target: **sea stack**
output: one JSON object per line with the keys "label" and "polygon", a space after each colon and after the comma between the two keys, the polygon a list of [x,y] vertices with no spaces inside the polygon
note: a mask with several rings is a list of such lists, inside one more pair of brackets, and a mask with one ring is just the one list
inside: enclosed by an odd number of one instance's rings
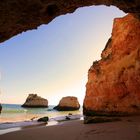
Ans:
{"label": "sea stack", "polygon": [[86,87],[86,95],[84,101],[84,115],[88,116],[101,115],[121,115],[136,114],[140,114],[140,20],[135,18],[133,15],[129,14],[122,18],[117,18],[114,20],[112,36],[109,40],[106,46],[101,55],[102,59],[93,63],[93,64],[89,70],[88,75],[88,81]]}
{"label": "sea stack", "polygon": [[37,108],[44,107],[48,107],[48,100],[41,97],[36,94],[29,94],[25,102],[22,106],[22,107],[26,107]]}
{"label": "sea stack", "polygon": [[60,101],[58,105],[53,108],[59,111],[70,111],[79,110],[80,106],[79,102],[78,101],[77,97],[70,96],[64,97],[63,97]]}

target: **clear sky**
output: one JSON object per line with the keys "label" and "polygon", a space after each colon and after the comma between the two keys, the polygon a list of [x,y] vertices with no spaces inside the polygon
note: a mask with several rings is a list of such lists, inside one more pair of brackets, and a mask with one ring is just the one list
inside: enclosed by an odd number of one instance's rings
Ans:
{"label": "clear sky", "polygon": [[49,104],[57,104],[62,96],[77,96],[81,104],[85,95],[85,87],[87,80],[87,74],[88,70],[94,61],[100,58],[101,51],[103,50],[108,39],[111,35],[113,20],[116,17],[121,17],[125,15],[123,12],[114,7],[96,6],[98,7],[92,6],[93,7],[78,8],[73,14],[69,14],[55,18],[52,22],[47,25],[42,25],[36,30],[29,31],[16,36],[5,42],[0,44],[0,87],[1,93],[0,98],[0,102],[5,103],[16,103],[20,104],[24,103],[26,98],[29,93],[36,93],[41,96],[46,98],[49,100]]}

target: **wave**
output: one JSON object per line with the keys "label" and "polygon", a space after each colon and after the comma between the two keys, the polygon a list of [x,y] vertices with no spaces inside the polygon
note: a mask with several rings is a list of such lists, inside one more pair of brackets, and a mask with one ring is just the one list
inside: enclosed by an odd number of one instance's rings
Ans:
{"label": "wave", "polygon": [[2,112],[2,114],[6,113],[10,113],[8,114],[13,113],[20,113],[35,114],[44,114],[49,111],[52,112],[56,110],[53,110],[53,107],[55,106],[50,106],[47,108],[24,108],[20,106],[22,105],[12,104],[2,104],[2,109],[3,107]]}
{"label": "wave", "polygon": [[21,110],[23,109],[20,110],[16,109],[18,110],[14,109],[16,110],[12,109],[4,109],[3,108],[2,113],[26,113],[28,111],[25,109]]}

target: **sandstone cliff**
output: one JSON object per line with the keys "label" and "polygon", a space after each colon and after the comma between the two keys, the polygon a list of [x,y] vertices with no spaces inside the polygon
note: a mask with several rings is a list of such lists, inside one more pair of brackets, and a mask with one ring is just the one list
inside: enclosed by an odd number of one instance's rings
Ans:
{"label": "sandstone cliff", "polygon": [[59,104],[55,107],[53,108],[59,111],[69,111],[78,110],[80,107],[80,105],[77,98],[76,97],[68,96],[69,97],[64,97],[60,100]]}
{"label": "sandstone cliff", "polygon": [[140,21],[129,14],[122,18],[116,18],[114,21],[112,36],[109,40],[106,46],[101,55],[101,60],[94,62],[89,70],[88,75],[88,81],[86,87],[86,95],[84,101],[84,115],[92,115],[96,114],[101,115],[101,114],[108,115],[112,115],[135,114],[140,113]]}
{"label": "sandstone cliff", "polygon": [[36,95],[38,94],[29,94],[29,96],[27,98],[25,102],[22,106],[23,107],[48,107],[48,103],[47,99],[42,98],[39,96]]}

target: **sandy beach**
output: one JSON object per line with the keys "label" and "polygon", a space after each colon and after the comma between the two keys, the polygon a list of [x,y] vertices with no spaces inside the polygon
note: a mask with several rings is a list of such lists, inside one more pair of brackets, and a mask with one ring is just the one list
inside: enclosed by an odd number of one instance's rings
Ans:
{"label": "sandy beach", "polygon": [[45,126],[36,127],[26,128],[25,130],[24,126],[21,130],[5,134],[1,135],[0,136],[0,140],[25,140],[95,140],[139,140],[140,138],[140,116],[133,116],[129,117],[125,117],[121,118],[121,121],[113,122],[100,123],[92,124],[83,124],[83,121],[81,120],[68,121],[61,123],[60,123],[57,125],[45,127]]}

